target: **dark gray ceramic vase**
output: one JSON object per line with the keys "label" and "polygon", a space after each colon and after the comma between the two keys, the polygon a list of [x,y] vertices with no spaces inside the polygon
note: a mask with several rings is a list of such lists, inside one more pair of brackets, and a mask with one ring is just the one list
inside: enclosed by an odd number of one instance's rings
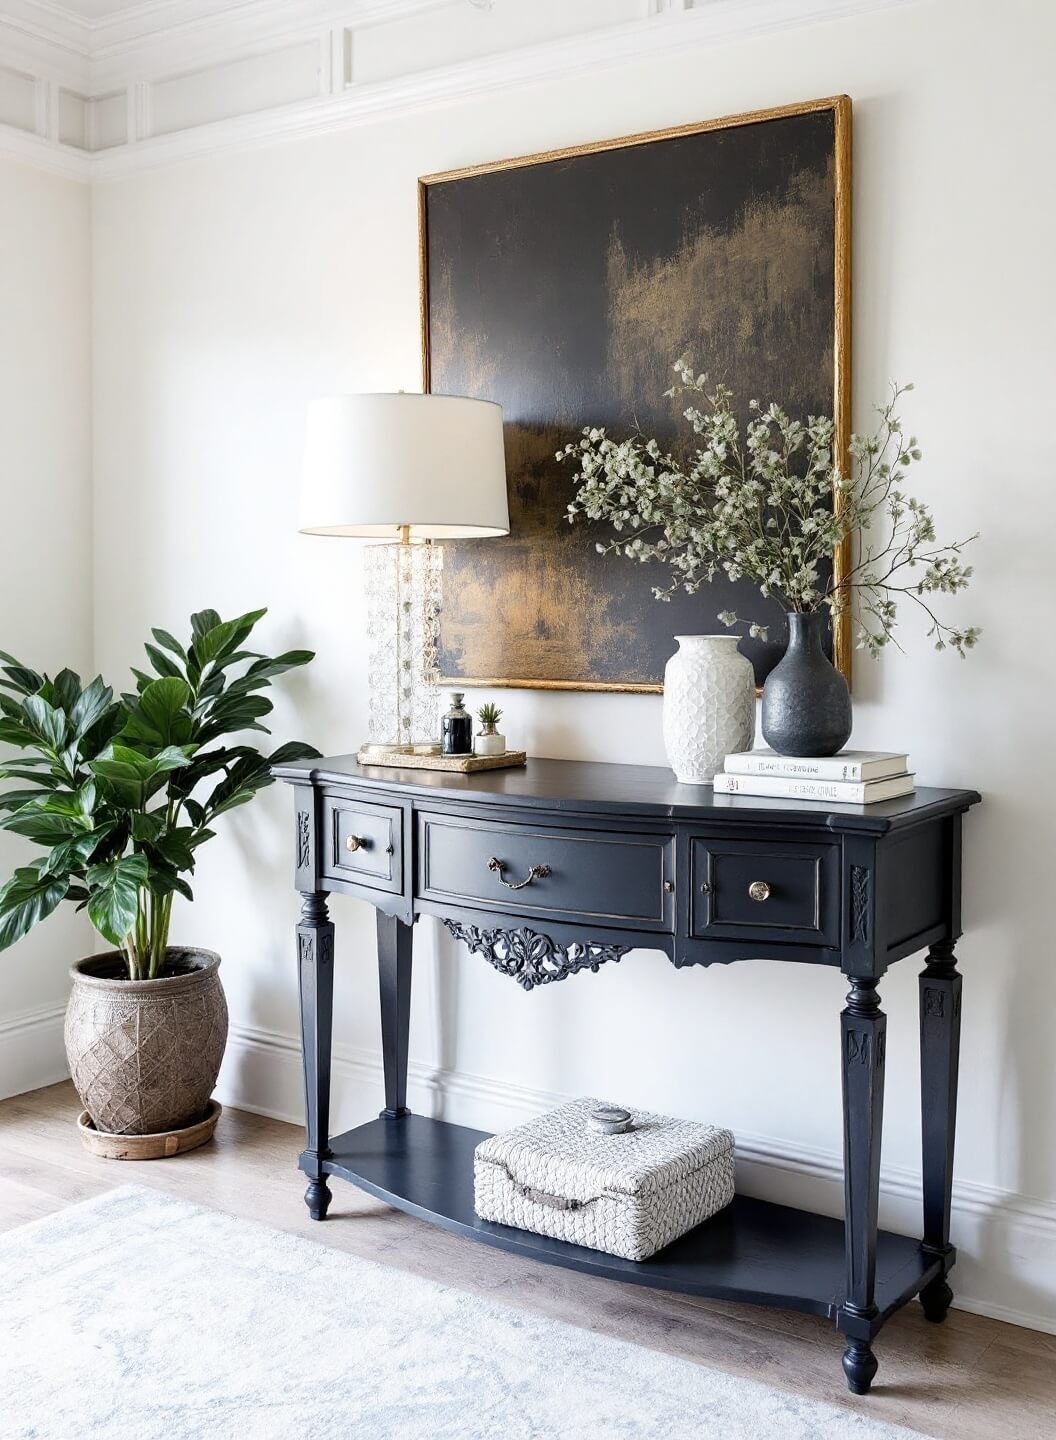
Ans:
{"label": "dark gray ceramic vase", "polygon": [[761,711],[761,729],[768,747],[781,754],[808,757],[835,755],[846,743],[852,730],[852,707],[846,678],[829,662],[824,650],[825,617],[823,613],[806,614],[790,613],[786,616],[789,628],[789,641],[784,657],[766,679],[763,689]]}

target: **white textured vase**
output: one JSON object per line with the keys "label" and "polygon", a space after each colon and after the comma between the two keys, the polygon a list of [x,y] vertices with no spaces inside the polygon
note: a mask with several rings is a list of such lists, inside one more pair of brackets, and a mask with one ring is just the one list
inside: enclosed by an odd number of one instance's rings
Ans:
{"label": "white textured vase", "polygon": [[737,649],[737,636],[675,636],[679,648],[666,664],[663,709],[663,736],[668,759],[679,783],[710,784],[728,754],[750,749],[753,740],[755,713],[755,683],[753,666]]}

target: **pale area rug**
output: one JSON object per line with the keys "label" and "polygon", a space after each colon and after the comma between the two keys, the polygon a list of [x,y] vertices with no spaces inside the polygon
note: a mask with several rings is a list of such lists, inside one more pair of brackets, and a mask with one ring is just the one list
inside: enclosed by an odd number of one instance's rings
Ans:
{"label": "pale area rug", "polygon": [[[196,1440],[200,1437],[390,1440],[526,1440],[530,1437],[633,1440],[762,1440],[895,1440],[912,1432],[480,1298],[133,1185],[0,1235],[0,1435],[29,1440]],[[833,1385],[843,1383],[834,1352]]]}

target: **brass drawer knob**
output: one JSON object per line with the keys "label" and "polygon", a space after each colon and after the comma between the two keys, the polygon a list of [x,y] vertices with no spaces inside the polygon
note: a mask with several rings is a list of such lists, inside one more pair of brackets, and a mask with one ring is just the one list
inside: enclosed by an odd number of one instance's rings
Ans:
{"label": "brass drawer knob", "polygon": [[767,882],[758,880],[752,882],[748,888],[749,897],[754,901],[759,902],[764,902],[769,899],[771,892],[771,887]]}
{"label": "brass drawer knob", "polygon": [[350,852],[355,852],[364,846],[365,842],[362,838],[351,833],[346,839],[345,846],[346,850]]}

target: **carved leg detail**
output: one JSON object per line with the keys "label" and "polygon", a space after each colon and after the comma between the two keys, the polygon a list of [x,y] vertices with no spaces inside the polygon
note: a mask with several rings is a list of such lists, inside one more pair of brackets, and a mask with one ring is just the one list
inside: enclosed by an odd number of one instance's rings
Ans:
{"label": "carved leg detail", "polygon": [[385,1109],[381,1112],[382,1118],[401,1118],[411,1113],[406,1105],[413,934],[413,927],[378,911],[377,916],[377,932],[385,1094]]}
{"label": "carved leg detail", "polygon": [[329,1116],[331,1071],[334,929],[328,918],[325,892],[310,892],[303,896],[302,919],[297,931],[301,1033],[305,1084],[306,1146],[300,1165],[310,1177],[305,1200],[313,1220],[323,1220],[330,1201],[330,1192],[319,1168],[320,1161],[329,1154]]}
{"label": "carved leg detail", "polygon": [[857,1395],[864,1395],[868,1393],[878,1369],[878,1361],[870,1345],[865,1341],[850,1340],[842,1358],[842,1365],[850,1391]]}
{"label": "carved leg detail", "polygon": [[[852,978],[841,1023],[844,1126],[845,1228],[847,1283],[844,1311],[853,1316],[869,1318],[877,1314],[874,1295],[876,1265],[880,1161],[886,1045],[886,1020],[873,979]],[[849,1343],[842,1362],[852,1393],[866,1394],[878,1367],[869,1343],[853,1338]]]}
{"label": "carved leg detail", "polygon": [[944,1275],[954,1260],[950,1239],[950,1221],[958,1077],[962,978],[957,971],[953,942],[940,942],[930,948],[927,963],[919,978],[921,1067],[922,1145],[924,1248],[944,1260],[944,1274],[921,1293],[920,1299],[928,1319],[937,1323],[944,1319],[953,1295]]}
{"label": "carved leg detail", "polygon": [[310,1179],[304,1195],[305,1202],[313,1221],[321,1221],[325,1219],[332,1197],[328,1182],[324,1177]]}

